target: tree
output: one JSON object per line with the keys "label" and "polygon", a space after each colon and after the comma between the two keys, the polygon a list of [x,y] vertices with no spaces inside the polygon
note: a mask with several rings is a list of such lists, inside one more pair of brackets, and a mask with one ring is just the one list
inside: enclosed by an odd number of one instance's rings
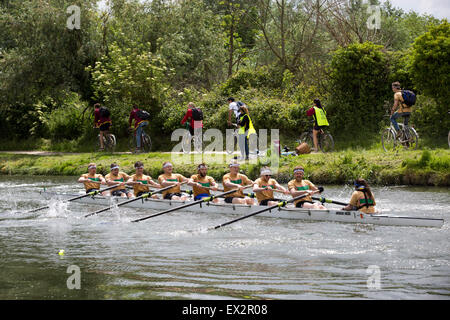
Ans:
{"label": "tree", "polygon": [[86,1],[79,5],[82,21],[80,29],[67,27],[67,21],[71,15],[67,11],[68,7],[78,2],[67,0],[30,1],[11,0],[0,3],[0,112],[5,113],[5,120],[7,115],[16,112],[27,115],[19,125],[28,130],[19,129],[16,117],[5,132],[9,135],[19,131],[22,137],[29,137],[30,132],[40,132],[34,127],[40,123],[36,106],[43,102],[49,102],[46,112],[50,112],[58,107],[71,91],[81,94],[84,99],[88,99],[90,93],[89,75],[84,68],[96,59],[98,50],[99,40],[95,25],[97,17],[94,9],[96,1],[92,0]]}
{"label": "tree", "polygon": [[93,67],[86,68],[92,73],[94,91],[96,99],[110,108],[113,120],[118,128],[124,130],[125,122],[133,104],[137,104],[139,106],[155,115],[159,112],[165,93],[168,88],[167,79],[170,71],[165,65],[164,61],[157,55],[150,52],[150,44],[135,44],[129,48],[120,48],[118,44],[112,43],[109,48],[109,56],[104,55]]}
{"label": "tree", "polygon": [[436,99],[439,103],[448,107],[450,103],[450,92],[448,88],[450,81],[450,25],[446,20],[438,26],[430,27],[430,31],[417,38],[413,46],[411,72],[415,86],[425,94]]}
{"label": "tree", "polygon": [[329,91],[331,95],[327,110],[329,115],[331,128],[335,134],[344,136],[349,135],[354,136],[363,131],[365,135],[379,131],[379,124],[385,114],[384,101],[391,98],[392,91],[390,91],[389,74],[389,66],[386,54],[381,50],[384,47],[368,42],[362,44],[356,43],[352,44],[345,48],[342,47],[334,52],[330,66],[330,74]]}
{"label": "tree", "polygon": [[433,112],[436,116],[430,119],[435,125],[437,130],[436,137],[446,136],[450,126],[450,118],[448,114],[450,102],[450,91],[448,87],[450,82],[450,24],[445,20],[441,24],[430,28],[428,32],[417,38],[413,46],[411,66],[411,75],[416,87],[425,95],[434,99],[437,103],[433,108]]}
{"label": "tree", "polygon": [[288,69],[295,74],[302,63],[302,58],[311,47],[315,39],[319,24],[318,23],[317,15],[320,5],[320,0],[307,1],[303,3],[298,0],[257,0],[258,18],[257,22],[258,26],[266,45],[266,50],[269,50],[284,70]]}

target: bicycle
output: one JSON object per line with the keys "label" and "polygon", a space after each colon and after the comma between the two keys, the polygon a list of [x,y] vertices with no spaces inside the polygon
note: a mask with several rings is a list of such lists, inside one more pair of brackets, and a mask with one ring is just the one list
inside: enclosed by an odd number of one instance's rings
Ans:
{"label": "bicycle", "polygon": [[[334,151],[334,140],[332,136],[329,132],[327,132],[322,129],[320,129],[317,135],[318,142],[318,146],[321,151],[325,153]],[[306,142],[312,150],[314,148],[313,131],[313,127],[310,127],[309,129],[301,134],[299,138],[296,142],[299,144]],[[309,122],[314,123],[314,120]]]}
{"label": "bicycle", "polygon": [[[140,150],[146,153],[150,152],[150,151],[152,147],[152,142],[150,137],[145,131],[145,126],[142,130],[141,137],[141,143]],[[132,153],[136,153],[137,151],[136,130],[131,128],[130,132],[129,145],[129,149]]]}
{"label": "bicycle", "polygon": [[381,140],[382,146],[385,152],[395,151],[401,144],[405,149],[411,149],[416,150],[418,147],[418,142],[419,138],[417,133],[414,128],[409,126],[402,123],[398,123],[401,135],[398,135],[395,129],[393,124],[391,123],[389,127],[384,129],[381,134]]}
{"label": "bicycle", "polygon": [[[108,133],[103,135],[103,142],[104,150],[112,153],[115,151],[116,143],[116,138],[114,134]],[[96,140],[96,144],[95,151],[101,150],[100,145],[100,135],[99,133]]]}
{"label": "bicycle", "polygon": [[204,152],[204,143],[201,131],[197,134],[194,133],[194,136],[191,135],[188,125],[186,125],[186,132],[183,136],[182,141],[182,148],[184,153],[190,153],[192,149],[191,145],[193,141],[194,146],[194,150],[200,153]]}

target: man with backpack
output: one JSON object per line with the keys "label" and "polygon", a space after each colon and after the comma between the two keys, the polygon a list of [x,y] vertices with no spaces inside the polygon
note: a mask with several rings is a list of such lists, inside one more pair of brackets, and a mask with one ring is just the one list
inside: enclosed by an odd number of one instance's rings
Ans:
{"label": "man with backpack", "polygon": [[[132,110],[129,117],[129,124],[130,130],[135,130],[136,140],[136,153],[137,153],[141,152],[142,148],[141,144],[141,140],[143,129],[144,127],[149,125],[149,121],[150,115],[147,111],[139,109],[138,105],[133,105]],[[132,125],[133,119],[134,121],[134,129],[133,129]]]}
{"label": "man with backpack", "polygon": [[110,111],[105,106],[101,106],[100,103],[96,103],[95,105],[94,103],[94,126],[95,128],[99,128],[100,132],[99,138],[100,146],[100,151],[104,151],[104,135],[106,138],[109,134],[109,130],[112,123],[111,119],[110,118]]}
{"label": "man with backpack", "polygon": [[189,120],[188,127],[189,133],[190,131],[191,136],[194,136],[195,131],[200,130],[200,134],[201,134],[201,130],[203,127],[203,113],[201,109],[196,107],[194,103],[193,102],[189,102],[185,115],[181,121],[182,126],[183,125]]}
{"label": "man with backpack", "polygon": [[409,119],[411,115],[412,109],[412,105],[414,105],[416,100],[416,96],[412,91],[406,90],[402,90],[399,82],[393,82],[392,85],[392,89],[394,93],[394,104],[391,111],[390,115],[390,119],[400,138],[401,132],[398,125],[397,120],[400,116],[404,118],[404,125],[408,125]]}

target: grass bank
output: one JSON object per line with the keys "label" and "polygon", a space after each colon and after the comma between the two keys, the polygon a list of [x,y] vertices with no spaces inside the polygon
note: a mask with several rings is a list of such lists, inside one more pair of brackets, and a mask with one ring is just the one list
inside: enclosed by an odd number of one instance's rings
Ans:
{"label": "grass bank", "polygon": [[[291,156],[280,158],[278,173],[274,176],[279,182],[286,183],[292,178],[292,171],[295,166],[302,165],[305,169],[306,177],[317,184],[346,184],[359,177],[367,179],[371,184],[384,185],[450,186],[450,152],[447,148],[433,150],[401,151],[395,154],[391,154],[376,150],[344,151],[327,154],[312,154],[295,157]],[[219,181],[227,171],[227,164],[231,158],[226,155],[173,155],[169,153],[153,153],[136,155],[128,154],[114,154],[92,153],[41,155],[18,154],[12,153],[0,153],[0,174],[7,175],[55,175],[78,176],[86,172],[87,164],[91,162],[97,163],[99,173],[107,174],[111,163],[115,162],[119,164],[123,172],[134,173],[134,163],[139,160],[145,163],[145,172],[155,178],[161,173],[161,166],[164,161],[170,161],[174,163],[176,172],[188,176],[195,173],[197,164],[205,161],[209,166],[209,174]],[[265,164],[264,160],[241,165],[241,171],[246,174],[252,179],[256,179],[260,169]]]}

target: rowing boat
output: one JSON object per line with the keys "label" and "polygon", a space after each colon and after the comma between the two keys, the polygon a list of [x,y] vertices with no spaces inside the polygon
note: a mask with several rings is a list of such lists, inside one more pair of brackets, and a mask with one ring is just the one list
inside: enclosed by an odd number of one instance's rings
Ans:
{"label": "rowing boat", "polygon": [[[309,221],[326,221],[346,223],[368,224],[390,226],[441,227],[443,226],[444,220],[440,218],[430,218],[422,217],[402,216],[387,214],[365,214],[359,211],[347,211],[330,209],[324,210],[312,210],[287,206],[288,207],[274,209],[260,214],[257,216],[286,219]],[[201,204],[185,208],[184,211],[191,212],[210,213],[215,214],[246,215],[266,207],[255,205],[245,205],[207,202]],[[152,199],[147,198],[128,203],[122,206],[139,209],[165,210],[179,206],[188,203],[187,201]],[[106,207],[116,205],[127,200],[127,198],[106,196],[95,196],[91,197],[87,197],[73,201],[74,202],[102,206]],[[43,191],[39,193],[46,199],[50,199],[55,198],[63,200],[67,198],[74,198],[75,194],[54,193]]]}

